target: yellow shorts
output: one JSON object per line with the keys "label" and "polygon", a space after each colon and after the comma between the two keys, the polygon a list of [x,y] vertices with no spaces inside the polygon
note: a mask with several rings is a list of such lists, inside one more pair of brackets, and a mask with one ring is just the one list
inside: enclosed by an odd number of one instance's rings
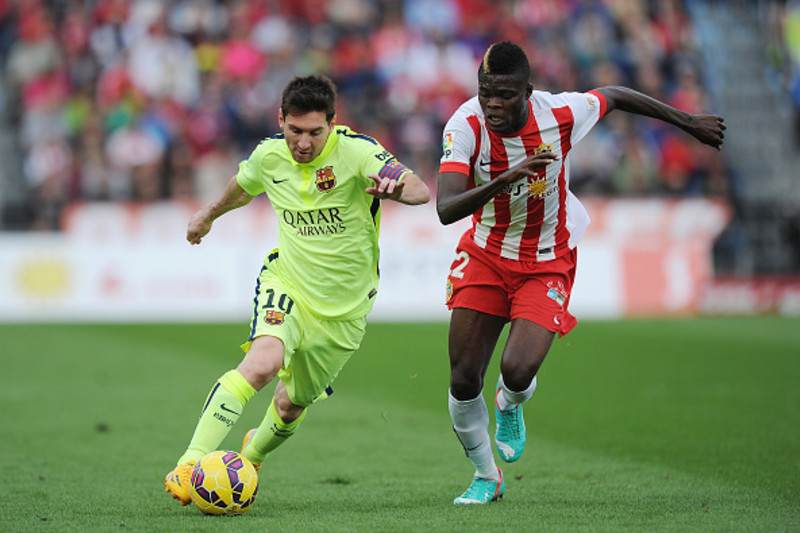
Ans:
{"label": "yellow shorts", "polygon": [[344,320],[329,320],[313,315],[292,299],[291,293],[276,275],[272,273],[265,267],[261,272],[257,281],[250,337],[241,347],[246,353],[256,337],[267,335],[281,339],[284,345],[284,358],[278,376],[285,385],[290,400],[298,406],[306,407],[332,393],[331,384],[353,354],[358,349],[366,331],[366,317]]}

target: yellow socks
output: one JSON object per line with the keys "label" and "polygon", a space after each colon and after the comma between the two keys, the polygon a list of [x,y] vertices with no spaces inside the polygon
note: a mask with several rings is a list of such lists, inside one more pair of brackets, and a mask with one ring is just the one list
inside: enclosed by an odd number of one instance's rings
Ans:
{"label": "yellow socks", "polygon": [[295,420],[287,424],[280,418],[275,407],[273,399],[270,404],[266,414],[263,420],[245,451],[245,457],[255,464],[259,464],[263,462],[267,454],[282,444],[293,435],[306,415],[307,409]]}
{"label": "yellow socks", "polygon": [[213,387],[208,396],[188,449],[177,463],[182,464],[187,461],[198,460],[208,453],[217,450],[224,439],[238,420],[245,405],[257,392],[237,370],[231,370],[222,376]]}

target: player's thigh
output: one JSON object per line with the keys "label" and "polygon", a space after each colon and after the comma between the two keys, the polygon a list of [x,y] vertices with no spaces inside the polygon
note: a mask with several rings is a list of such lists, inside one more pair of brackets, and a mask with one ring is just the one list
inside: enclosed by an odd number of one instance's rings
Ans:
{"label": "player's thigh", "polygon": [[277,373],[285,364],[285,360],[296,348],[303,337],[307,321],[304,310],[294,302],[290,291],[277,276],[265,268],[261,272],[257,281],[249,337],[241,346],[246,354],[239,368],[250,382],[251,375],[261,387],[273,379]]}
{"label": "player's thigh", "polygon": [[280,338],[287,350],[291,350],[293,346],[297,344],[302,335],[303,310],[297,305],[290,290],[278,275],[271,271],[267,266],[262,269],[256,281],[255,294],[248,341],[243,344],[242,348],[247,351],[251,342],[256,338],[262,336],[270,336]]}
{"label": "player's thigh", "polygon": [[255,389],[259,390],[274,379],[283,364],[284,354],[284,345],[282,340],[274,336],[262,335],[249,342],[249,347],[243,359],[236,368]]}
{"label": "player's thigh", "polygon": [[507,341],[501,359],[501,370],[504,381],[511,390],[522,390],[528,387],[531,381],[538,371],[551,346],[556,333],[536,323],[522,318],[512,320]]}
{"label": "player's thigh", "polygon": [[320,320],[312,317],[313,325],[307,325],[306,333],[302,341],[294,352],[286,356],[284,366],[278,374],[285,385],[288,398],[296,405],[303,407],[310,405],[332,393],[332,384],[343,368],[360,346],[366,330],[366,319],[362,317],[351,320]]}
{"label": "player's thigh", "polygon": [[491,359],[494,348],[506,321],[505,317],[501,317],[463,308],[457,308],[452,311],[450,326],[449,339],[449,352],[451,371],[450,384],[451,392],[457,400],[466,400],[475,397],[482,389],[485,374]]}
{"label": "player's thigh", "polygon": [[505,318],[465,308],[457,308],[452,311],[448,339],[451,367],[462,365],[473,367],[482,367],[488,364],[500,334],[506,322]]}
{"label": "player's thigh", "polygon": [[524,319],[533,322],[552,332],[566,335],[578,322],[568,309],[574,280],[575,264],[575,254],[571,253],[559,259],[536,264],[526,272],[520,272],[510,292],[511,301],[510,316],[511,320]]}

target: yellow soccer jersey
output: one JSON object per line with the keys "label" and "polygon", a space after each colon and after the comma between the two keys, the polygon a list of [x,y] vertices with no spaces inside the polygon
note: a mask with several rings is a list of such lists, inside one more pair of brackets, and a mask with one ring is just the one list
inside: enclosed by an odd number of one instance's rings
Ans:
{"label": "yellow soccer jersey", "polygon": [[310,163],[297,163],[292,157],[282,133],[263,140],[249,157],[239,165],[237,181],[246,192],[253,196],[265,192],[275,210],[279,224],[278,259],[268,263],[269,270],[276,273],[293,291],[292,296],[313,313],[326,318],[350,318],[366,315],[371,310],[378,285],[378,240],[380,220],[380,200],[366,193],[365,189],[373,183],[368,174],[378,174],[385,165],[396,159],[374,139],[352,131],[348,127],[337,125],[332,129],[323,151]]}

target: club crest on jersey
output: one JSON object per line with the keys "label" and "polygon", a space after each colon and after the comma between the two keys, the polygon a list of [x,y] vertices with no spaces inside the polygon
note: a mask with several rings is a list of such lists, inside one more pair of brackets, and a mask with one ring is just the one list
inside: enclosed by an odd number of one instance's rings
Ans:
{"label": "club crest on jersey", "polygon": [[563,306],[567,298],[566,290],[561,282],[554,283],[552,282],[548,282],[547,298],[548,297],[555,301],[561,306]]}
{"label": "club crest on jersey", "polygon": [[278,311],[271,310],[266,312],[264,319],[265,323],[272,325],[280,325],[284,323],[285,313]]}
{"label": "club crest on jersey", "polygon": [[321,168],[316,171],[316,188],[321,192],[326,193],[332,190],[336,183],[336,178],[334,174],[332,165],[327,167]]}

